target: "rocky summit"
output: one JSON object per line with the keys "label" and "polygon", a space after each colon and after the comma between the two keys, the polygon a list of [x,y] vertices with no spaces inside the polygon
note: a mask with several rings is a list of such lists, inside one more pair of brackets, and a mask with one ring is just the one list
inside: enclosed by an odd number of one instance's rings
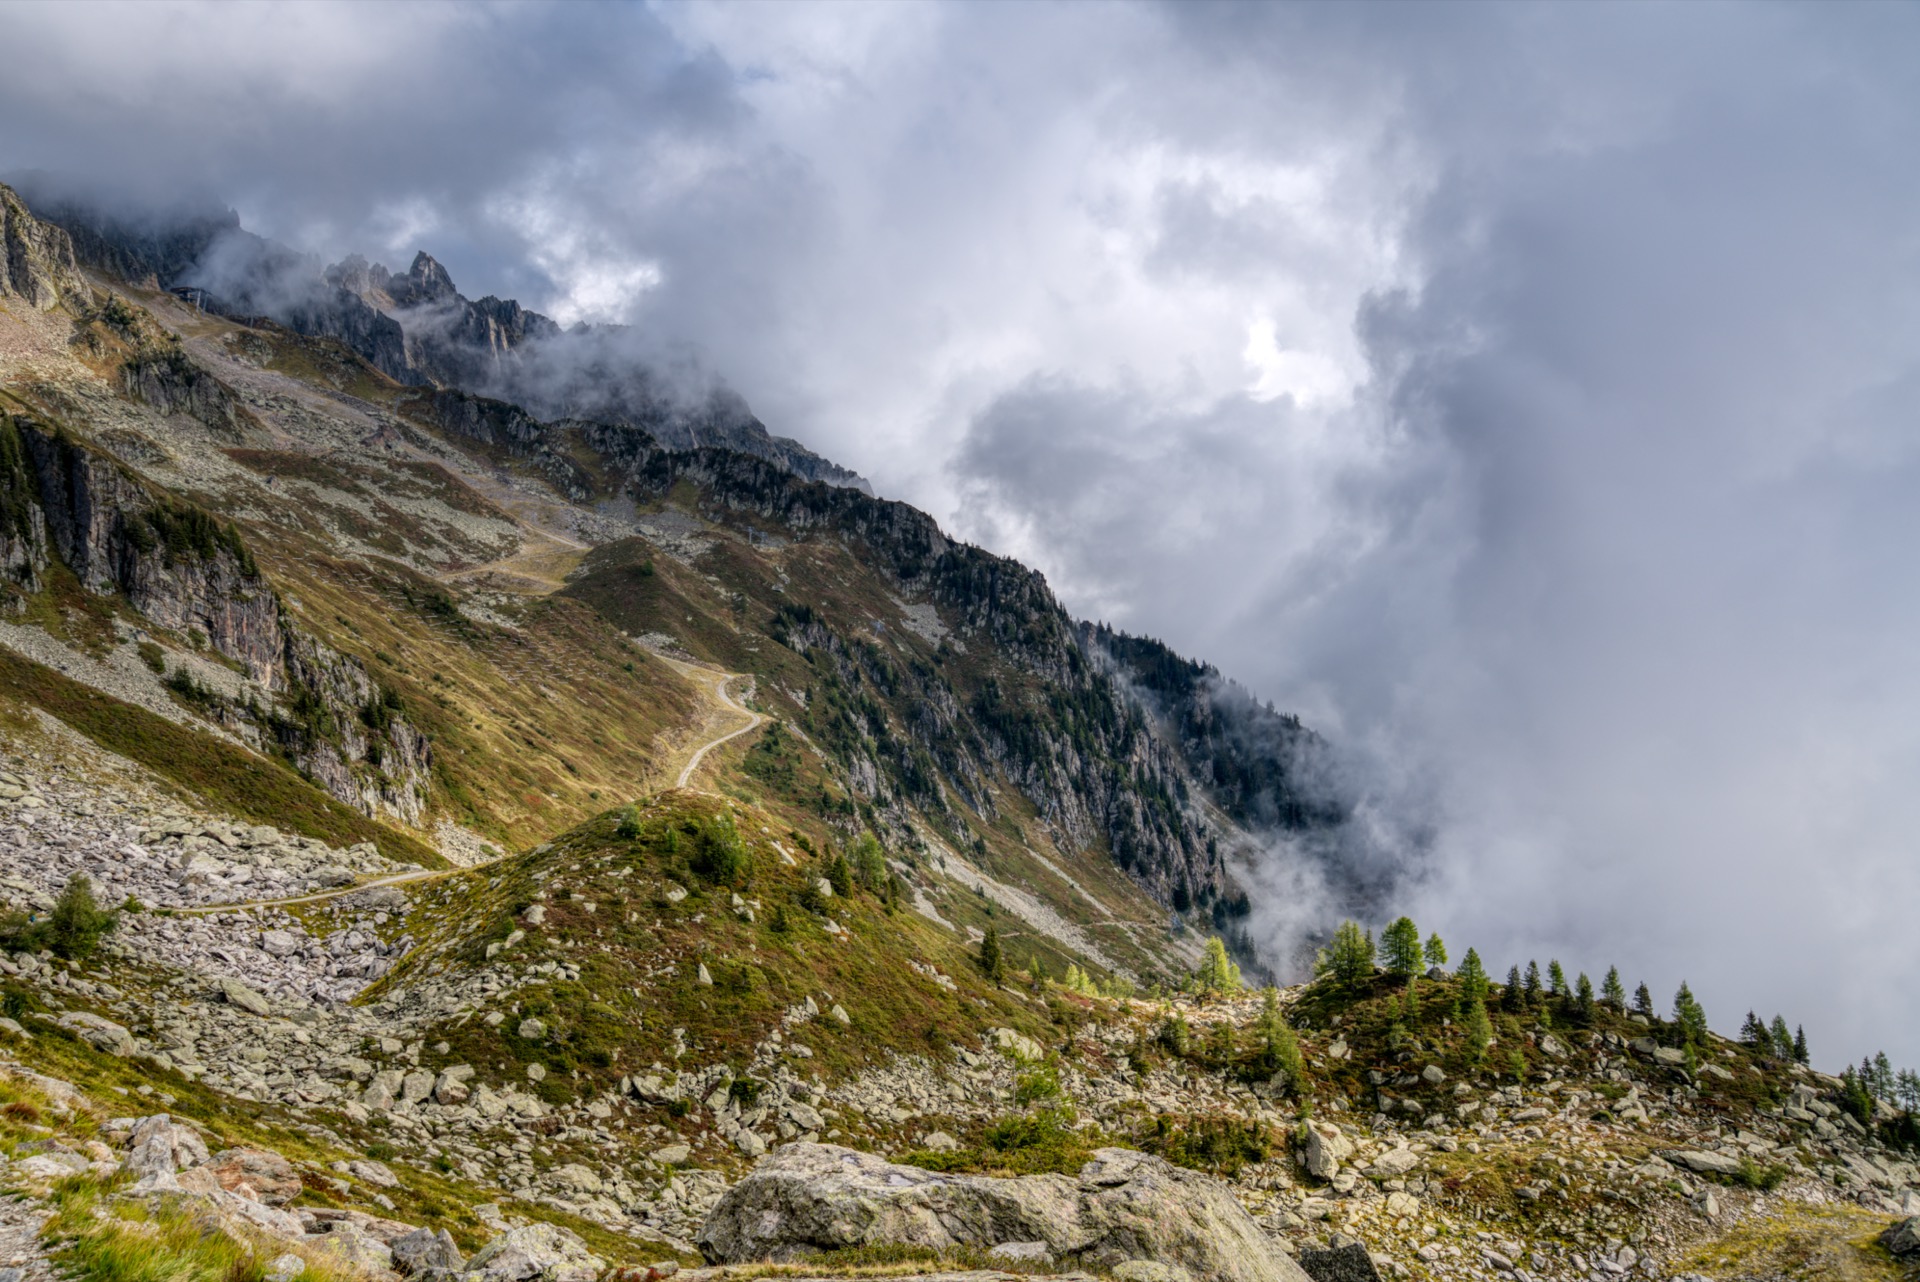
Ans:
{"label": "rocky summit", "polygon": [[965,544],[762,425],[731,392],[673,402],[637,368],[588,389],[541,380],[560,343],[602,344],[501,299],[467,300],[424,252],[401,274],[357,258],[324,269],[261,241],[222,256],[245,272],[213,283],[200,256],[244,233],[230,217],[135,229],[82,206],[0,189],[0,1170],[0,1251],[12,1279],[179,1277],[639,1282],[672,1276],[1201,1279],[1902,1278],[1920,1267],[1920,1131],[1874,1070],[1823,1075],[1777,1021],[1721,1037],[1683,989],[1669,1015],[1620,985],[1514,970],[1504,983],[1403,923],[1334,933],[1313,983],[1260,989],[1238,860],[1280,837],[1293,841],[1360,914],[1391,915],[1338,856],[1354,811],[1315,731],[1159,643],[1073,620],[1032,570]]}

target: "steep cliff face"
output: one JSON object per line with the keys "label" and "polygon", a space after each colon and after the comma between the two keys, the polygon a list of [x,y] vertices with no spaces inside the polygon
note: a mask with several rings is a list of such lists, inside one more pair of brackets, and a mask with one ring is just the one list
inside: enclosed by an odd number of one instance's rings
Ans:
{"label": "steep cliff face", "polygon": [[43,312],[57,306],[65,296],[83,289],[70,236],[62,229],[35,218],[13,190],[0,185],[0,297],[14,297]]}
{"label": "steep cliff face", "polygon": [[152,492],[113,460],[26,415],[0,415],[0,499],[8,533],[0,543],[16,599],[39,589],[51,556],[56,556],[90,593],[119,596],[152,625],[231,660],[278,700],[274,706],[235,702],[189,686],[203,712],[223,725],[246,729],[272,745],[339,799],[371,815],[384,812],[415,823],[423,813],[432,757],[430,744],[357,660],[331,649],[292,620],[236,530],[188,504]]}
{"label": "steep cliff face", "polygon": [[24,443],[11,418],[0,413],[0,577],[19,590],[32,591],[46,565],[48,539],[36,481]]}
{"label": "steep cliff face", "polygon": [[603,426],[584,429],[597,452],[617,463],[634,497],[644,504],[693,493],[709,518],[846,546],[894,597],[923,600],[936,610],[946,635],[937,645],[890,646],[858,631],[858,624],[797,602],[776,608],[766,634],[807,661],[810,695],[796,720],[837,761],[852,791],[866,802],[947,816],[949,831],[965,833],[970,826],[962,807],[991,824],[1004,810],[995,785],[1011,784],[1067,847],[1106,848],[1116,863],[1160,902],[1179,909],[1214,908],[1231,915],[1243,899],[1226,869],[1222,836],[1192,794],[1177,741],[1163,735],[1105,663],[1095,661],[1041,576],[1017,563],[952,540],[924,512],[849,489],[807,482],[768,461],[721,449],[671,450],[631,430]]}

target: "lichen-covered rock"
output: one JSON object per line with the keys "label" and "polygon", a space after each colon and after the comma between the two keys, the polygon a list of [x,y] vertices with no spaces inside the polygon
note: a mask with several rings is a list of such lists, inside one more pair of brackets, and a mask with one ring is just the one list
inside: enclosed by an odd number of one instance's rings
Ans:
{"label": "lichen-covered rock", "polygon": [[964,1246],[988,1250],[1005,1243],[1043,1243],[1056,1260],[1107,1269],[1129,1260],[1152,1260],[1184,1267],[1196,1277],[1234,1282],[1300,1282],[1306,1275],[1270,1244],[1242,1207],[1218,1181],[1128,1149],[1100,1149],[1076,1176],[1046,1175],[1007,1179],[945,1174],[890,1164],[876,1156],[833,1145],[796,1143],[784,1146],[762,1160],[713,1209],[696,1240],[708,1258],[725,1263],[797,1259],[811,1251],[867,1245],[897,1245],[938,1250]]}
{"label": "lichen-covered rock", "polygon": [[581,1238],[569,1231],[543,1222],[514,1228],[491,1241],[470,1260],[461,1276],[474,1282],[589,1282],[607,1267],[605,1261],[594,1255]]}
{"label": "lichen-covered rock", "polygon": [[193,1130],[173,1122],[166,1113],[138,1119],[129,1133],[128,1152],[123,1164],[129,1172],[139,1177],[154,1175],[171,1176],[175,1171],[208,1162],[209,1153],[204,1142]]}
{"label": "lichen-covered rock", "polygon": [[1880,1241],[1894,1254],[1902,1256],[1920,1256],[1920,1216],[1914,1216],[1894,1225],[1881,1235]]}
{"label": "lichen-covered rock", "polygon": [[436,1231],[423,1227],[397,1239],[389,1245],[394,1268],[404,1274],[416,1276],[440,1272],[460,1272],[465,1266],[465,1260],[451,1236],[444,1228]]}

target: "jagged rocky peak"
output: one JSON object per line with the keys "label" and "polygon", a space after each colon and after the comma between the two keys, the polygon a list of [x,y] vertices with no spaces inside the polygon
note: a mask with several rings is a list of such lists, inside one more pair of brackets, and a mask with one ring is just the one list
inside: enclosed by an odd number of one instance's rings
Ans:
{"label": "jagged rocky peak", "polygon": [[376,307],[388,307],[394,305],[389,286],[393,276],[384,265],[370,262],[363,256],[356,253],[326,268],[322,277],[330,284],[351,294]]}
{"label": "jagged rocky peak", "polygon": [[390,289],[396,303],[402,306],[414,304],[462,301],[450,276],[441,264],[422,250],[417,253],[406,277],[393,283]]}

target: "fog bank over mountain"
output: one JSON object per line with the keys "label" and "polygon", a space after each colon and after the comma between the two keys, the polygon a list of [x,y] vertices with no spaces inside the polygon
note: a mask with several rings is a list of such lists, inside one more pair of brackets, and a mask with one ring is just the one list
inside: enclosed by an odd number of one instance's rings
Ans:
{"label": "fog bank over mountain", "polygon": [[[427,247],[468,294],[514,298],[564,324],[613,321],[701,353],[767,424],[987,545],[1042,568],[1072,610],[1204,656],[1365,763],[1365,811],[1420,864],[1415,915],[1500,966],[1533,955],[1646,980],[1663,999],[1685,977],[1726,1031],[1750,1005],[1802,1022],[1828,1066],[1877,1048],[1920,1061],[1915,770],[1920,763],[1914,401],[1920,373],[1914,12],[1689,4],[1612,9],[1448,6],[344,8],[11,9],[1,18],[15,71],[0,88],[0,166],[109,172],[152,194],[234,201],[246,225],[330,263],[358,250],[400,269]],[[1254,916],[1279,930],[1306,891],[1280,851]]]}

